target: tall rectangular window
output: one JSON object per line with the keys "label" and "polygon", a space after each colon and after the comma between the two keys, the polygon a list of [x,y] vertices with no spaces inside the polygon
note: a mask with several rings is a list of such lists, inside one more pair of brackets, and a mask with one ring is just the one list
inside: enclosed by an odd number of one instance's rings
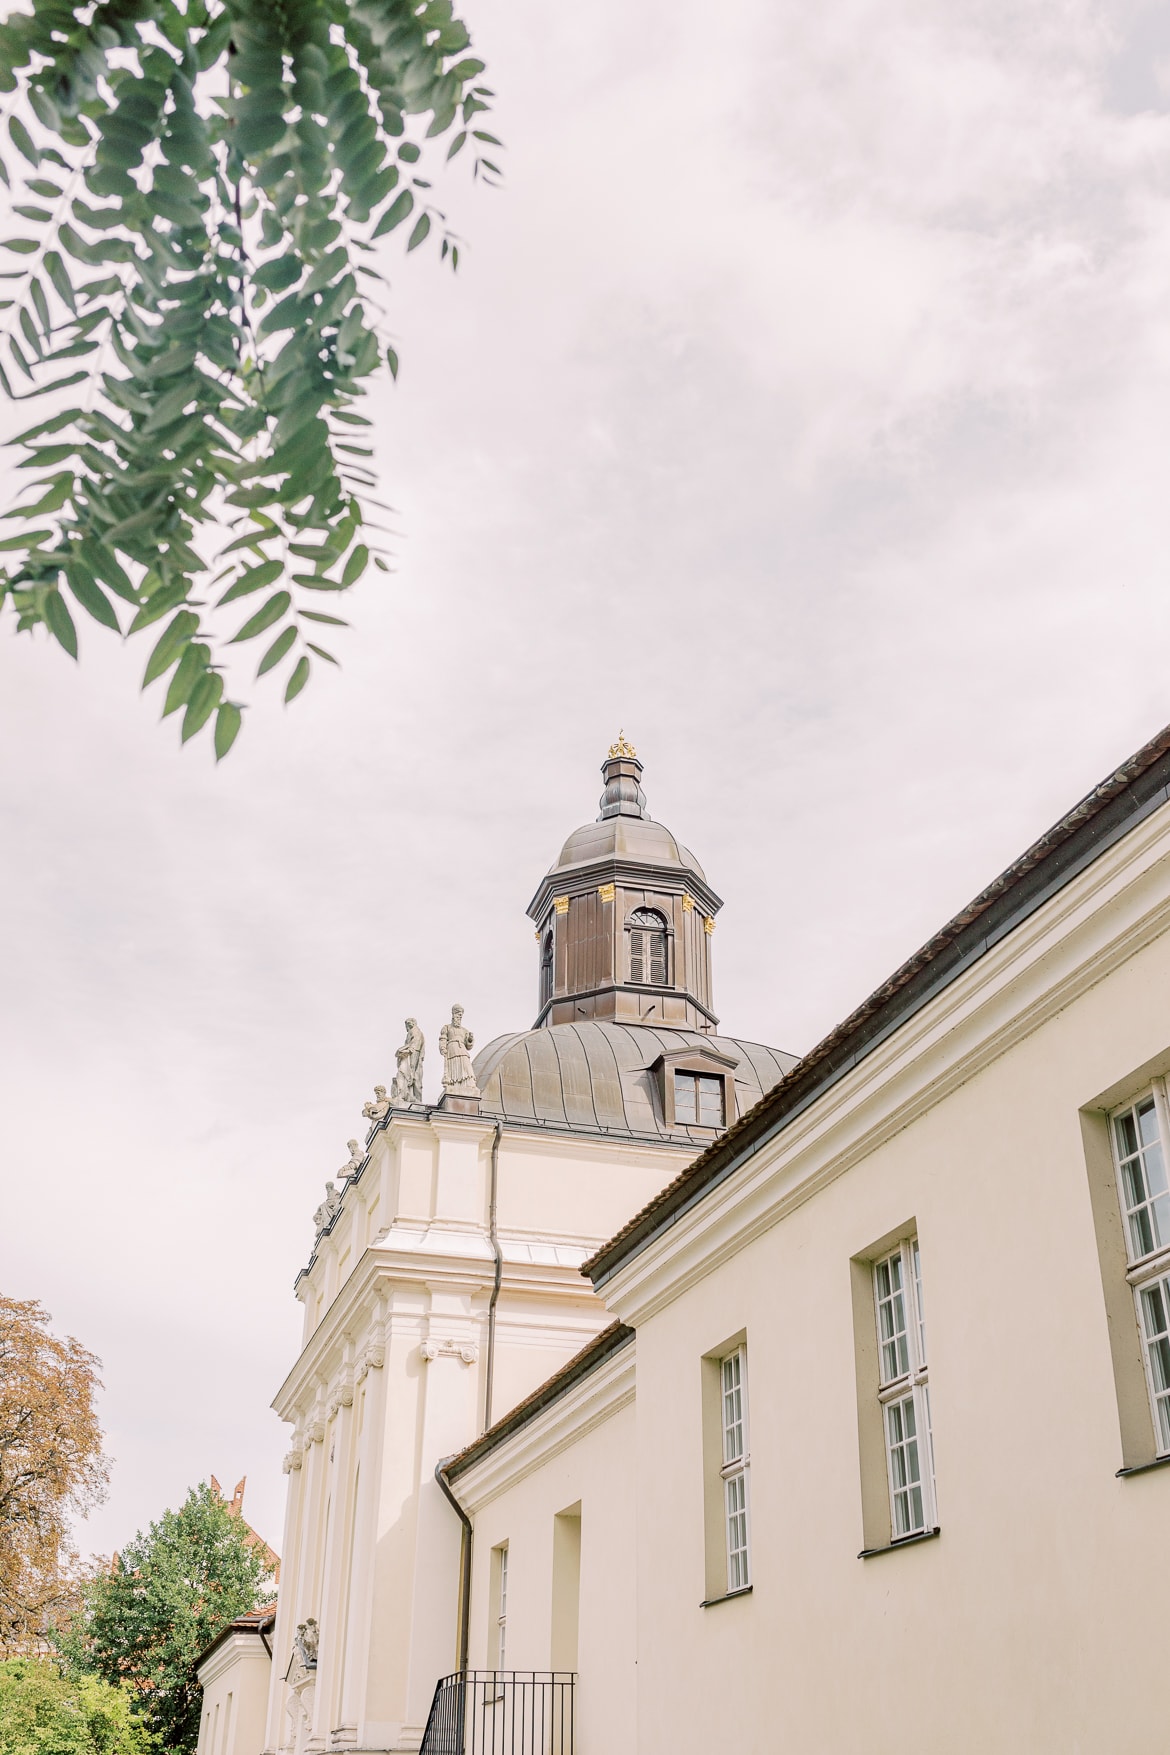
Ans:
{"label": "tall rectangular window", "polygon": [[497,1669],[506,1670],[507,1596],[508,1572],[508,1548],[505,1544],[500,1551],[499,1580],[497,1608]]}
{"label": "tall rectangular window", "polygon": [[749,1466],[747,1412],[746,1350],[741,1346],[721,1360],[722,1466],[721,1472],[723,1480],[728,1592],[744,1589],[750,1583],[748,1474]]}
{"label": "tall rectangular window", "polygon": [[892,1539],[896,1541],[934,1529],[937,1519],[920,1251],[916,1238],[910,1238],[872,1266],[879,1359],[879,1393],[885,1437]]}
{"label": "tall rectangular window", "polygon": [[1111,1116],[1111,1129],[1128,1258],[1127,1277],[1135,1297],[1158,1456],[1170,1455],[1170,1188],[1167,1181],[1166,1143],[1170,1130],[1165,1083],[1159,1078],[1145,1094]]}
{"label": "tall rectangular window", "polygon": [[489,1576],[489,1620],[487,1632],[488,1669],[501,1671],[506,1667],[507,1639],[508,1544],[504,1543],[491,1549]]}

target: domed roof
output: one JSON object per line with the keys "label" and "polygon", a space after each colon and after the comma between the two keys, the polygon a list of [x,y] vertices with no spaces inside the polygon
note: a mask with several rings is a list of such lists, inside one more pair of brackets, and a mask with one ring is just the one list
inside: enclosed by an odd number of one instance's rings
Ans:
{"label": "domed roof", "polygon": [[613,857],[658,865],[674,865],[692,872],[705,881],[705,874],[694,854],[664,826],[645,817],[615,815],[581,826],[568,837],[558,858],[550,869],[550,875],[574,867]]}
{"label": "domed roof", "polygon": [[646,799],[640,784],[642,767],[635,750],[622,733],[611,747],[602,769],[606,785],[600,803],[600,813],[595,822],[580,827],[571,834],[547,876],[600,861],[619,859],[659,866],[673,866],[690,871],[705,882],[705,874],[694,855],[663,826],[651,820],[646,812]]}
{"label": "domed roof", "polygon": [[481,1114],[499,1116],[510,1124],[569,1129],[576,1134],[616,1135],[635,1140],[707,1144],[714,1130],[683,1125],[667,1129],[651,1068],[663,1056],[684,1048],[711,1049],[733,1061],[738,1114],[753,1106],[795,1063],[796,1057],[755,1043],[682,1029],[589,1020],[500,1036],[474,1057],[476,1078],[482,1093]]}

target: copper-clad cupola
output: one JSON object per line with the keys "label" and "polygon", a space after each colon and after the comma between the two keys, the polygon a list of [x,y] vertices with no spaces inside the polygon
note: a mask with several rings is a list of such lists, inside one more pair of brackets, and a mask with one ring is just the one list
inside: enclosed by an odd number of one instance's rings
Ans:
{"label": "copper-clad cupola", "polygon": [[711,980],[711,937],[721,900],[710,887],[696,858],[666,828],[650,819],[641,782],[643,765],[622,733],[601,766],[605,784],[597,820],[572,833],[527,910],[537,927],[540,989],[536,1027],[594,1018],[705,1031],[715,1030]]}

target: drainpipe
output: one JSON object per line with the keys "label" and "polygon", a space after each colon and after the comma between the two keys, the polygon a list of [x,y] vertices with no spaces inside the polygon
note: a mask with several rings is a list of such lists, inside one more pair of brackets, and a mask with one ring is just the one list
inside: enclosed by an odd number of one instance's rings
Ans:
{"label": "drainpipe", "polygon": [[494,1283],[489,1303],[485,1376],[485,1395],[483,1431],[491,1425],[492,1413],[496,1320],[496,1308],[501,1286],[502,1272],[502,1254],[499,1243],[497,1229],[498,1168],[499,1149],[503,1122],[497,1118],[491,1151],[489,1209],[489,1238],[494,1256]]}
{"label": "drainpipe", "polygon": [[456,1497],[444,1470],[453,1460],[453,1455],[440,1460],[435,1469],[435,1479],[444,1495],[461,1521],[460,1573],[461,1581],[457,1645],[459,1673],[466,1673],[468,1662],[471,1585],[472,1539],[472,1522]]}

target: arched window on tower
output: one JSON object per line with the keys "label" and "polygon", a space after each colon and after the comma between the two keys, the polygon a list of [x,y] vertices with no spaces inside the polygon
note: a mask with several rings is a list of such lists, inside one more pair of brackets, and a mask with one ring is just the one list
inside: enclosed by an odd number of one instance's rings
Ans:
{"label": "arched window on tower", "polygon": [[551,928],[544,936],[542,947],[540,973],[540,1005],[542,1009],[551,1000],[553,991],[554,947],[554,938]]}
{"label": "arched window on tower", "polygon": [[665,917],[655,909],[639,908],[631,914],[627,923],[629,934],[630,979],[631,983],[665,986],[667,982],[667,923]]}

